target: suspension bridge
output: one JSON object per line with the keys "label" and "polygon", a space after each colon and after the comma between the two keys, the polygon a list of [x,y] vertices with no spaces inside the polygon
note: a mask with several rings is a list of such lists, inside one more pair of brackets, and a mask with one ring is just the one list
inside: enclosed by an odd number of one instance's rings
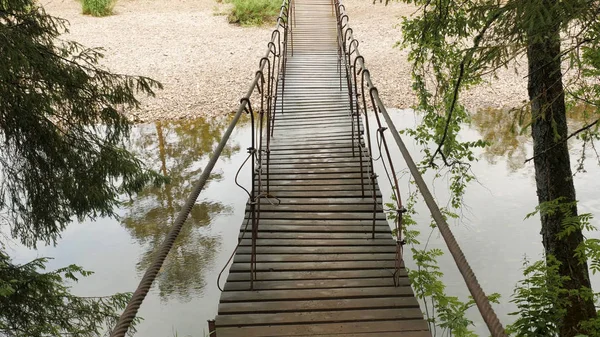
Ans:
{"label": "suspension bridge", "polygon": [[[216,318],[208,322],[210,337],[277,336],[369,336],[430,337],[431,333],[410,284],[403,262],[402,217],[405,212],[393,163],[403,159],[423,196],[492,336],[507,336],[491,307],[380,99],[354,37],[344,5],[338,0],[284,0],[265,55],[259,62],[259,69],[232,122],[177,218],[173,227],[110,335],[120,337],[126,334],[163,263],[241,115],[246,112],[250,117],[252,134],[248,144],[248,157],[243,166],[252,173],[252,186],[243,188],[248,195],[245,217],[241,225],[236,249],[231,256],[229,273],[223,288]],[[391,185],[395,205],[390,214],[384,213],[378,182]],[[375,160],[382,161],[386,176],[378,177],[373,170]],[[397,145],[404,158],[391,158],[389,146]],[[393,219],[394,235],[386,219],[387,214]]]}

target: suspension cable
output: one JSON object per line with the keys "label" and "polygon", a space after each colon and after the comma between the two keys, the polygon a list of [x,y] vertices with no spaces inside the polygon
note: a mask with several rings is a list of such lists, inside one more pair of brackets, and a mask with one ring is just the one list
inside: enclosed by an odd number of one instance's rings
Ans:
{"label": "suspension cable", "polygon": [[[349,53],[345,50],[350,58],[353,54],[357,67],[354,71],[361,71],[366,83],[364,83],[370,91],[372,100],[376,106],[375,110],[382,114],[393,137],[414,179],[433,218],[436,223],[457,266],[462,275],[466,285],[470,292],[480,313],[493,337],[506,337],[507,335],[504,329],[472,270],[452,232],[417,167],[379,96],[376,88],[373,84],[363,58],[356,47]],[[339,26],[345,29],[344,34],[346,38],[342,43],[346,46],[346,41],[350,41],[350,46],[355,39],[351,30],[348,26],[348,17],[344,6],[340,0],[334,0],[337,8],[336,13]],[[364,106],[365,116],[368,108]]]}
{"label": "suspension cable", "polygon": [[[112,337],[124,337],[130,328],[135,318],[140,307],[158,274],[167,256],[172,248],[200,193],[205,186],[207,181],[241,116],[248,108],[250,98],[255,90],[263,80],[262,74],[267,62],[260,62],[258,70],[245,96],[241,101],[236,113],[224,134],[197,182],[193,186],[192,190],[180,211],[174,223],[163,242],[157,251],[151,264],[148,268],[140,281],[138,286],[116,324],[110,335]],[[270,44],[275,42],[280,43],[279,34],[274,33],[282,29],[286,35],[288,23],[289,0],[283,0],[277,21],[265,56],[267,59],[272,52]]]}

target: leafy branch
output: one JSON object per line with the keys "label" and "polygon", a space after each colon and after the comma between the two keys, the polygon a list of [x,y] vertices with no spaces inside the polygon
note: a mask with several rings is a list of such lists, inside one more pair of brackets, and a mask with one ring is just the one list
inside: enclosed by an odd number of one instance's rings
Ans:
{"label": "leafy branch", "polygon": [[524,163],[527,163],[536,158],[545,154],[560,145],[565,143],[566,142],[571,138],[597,125],[600,120],[600,118],[598,119],[597,119],[593,122],[575,131],[566,137],[556,143],[550,147],[525,160]]}

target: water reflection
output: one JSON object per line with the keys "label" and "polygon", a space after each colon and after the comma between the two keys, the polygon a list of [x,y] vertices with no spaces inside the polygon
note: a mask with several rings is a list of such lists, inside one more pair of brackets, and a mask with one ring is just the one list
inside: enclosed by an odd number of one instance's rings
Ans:
{"label": "water reflection", "polygon": [[[524,219],[538,204],[535,182],[535,171],[531,162],[523,166],[523,154],[529,158],[532,154],[531,141],[516,143],[521,139],[527,140],[530,136],[529,129],[519,135],[519,120],[513,128],[513,121],[518,115],[504,111],[484,110],[473,116],[471,127],[462,129],[460,137],[470,142],[482,138],[492,143],[491,147],[475,153],[477,157],[487,159],[474,162],[471,168],[478,181],[467,188],[464,199],[463,217],[451,221],[452,230],[483,289],[488,293],[498,292],[502,295],[501,304],[494,307],[502,323],[507,324],[514,322],[515,317],[508,314],[518,309],[510,301],[515,284],[523,278],[522,263],[524,255],[533,260],[541,259],[543,250],[541,239],[539,217]],[[600,214],[600,198],[598,198],[600,166],[595,164],[595,158],[590,157],[586,164],[587,174],[577,175],[574,180],[581,213]],[[470,295],[442,237],[436,231],[427,241],[428,248],[439,248],[446,254],[437,260],[444,275],[443,280],[449,295],[465,300]],[[447,179],[438,177],[431,171],[423,176],[440,205],[447,205],[450,198]],[[421,202],[416,207],[418,214],[413,218],[417,223],[416,228],[426,234],[430,233],[431,216],[427,207]],[[418,121],[412,110],[389,110],[395,124],[413,128]],[[467,317],[475,322],[475,331],[479,337],[490,335],[476,307],[467,311]],[[405,142],[414,160],[419,161],[423,159],[424,154],[419,143],[407,137]],[[586,116],[579,110],[577,114],[570,113],[570,131],[576,130],[585,124]],[[397,170],[405,172],[407,168],[398,149],[394,146],[390,150],[397,163]],[[415,188],[409,183],[408,174],[400,177],[401,191],[404,196]],[[390,202],[391,190],[388,184],[381,183],[380,187],[385,202]],[[575,140],[571,143],[572,157],[577,156],[582,142]],[[600,289],[600,273],[591,276],[593,289]],[[411,254],[404,254],[407,267],[416,268]],[[375,161],[375,173],[381,176],[385,174],[384,168]],[[598,239],[600,232],[586,233],[586,237]],[[371,126],[372,142],[376,141],[376,126]],[[530,119],[522,118],[525,123]]]}
{"label": "water reflection", "polygon": [[482,155],[490,164],[496,164],[499,158],[506,158],[509,170],[513,172],[523,167],[527,153],[527,146],[530,136],[526,129],[523,133],[524,122],[524,113],[516,110],[507,111],[502,109],[486,108],[477,111],[472,117],[472,124],[481,135],[482,139],[489,144],[485,149]]}
{"label": "water reflection", "polygon": [[[228,120],[212,120],[201,118],[193,120],[186,120],[167,122],[161,122],[141,127],[132,149],[154,168],[170,178],[170,183],[160,187],[148,187],[133,199],[125,204],[126,212],[122,219],[122,223],[133,238],[145,248],[139,259],[137,270],[141,273],[145,271],[152,261],[154,251],[159,247],[173,224],[180,209],[198,178],[213,149],[221,138]],[[208,229],[214,216],[232,211],[231,207],[220,202],[199,200],[193,208],[186,224],[183,228],[157,279],[157,287],[161,301],[167,301],[175,297],[180,301],[188,301],[195,295],[202,294],[205,284],[205,272],[212,264],[221,243],[221,238],[211,233]],[[240,146],[236,144],[225,146],[221,159],[227,159],[240,150]],[[221,174],[213,172],[207,185],[222,180]]]}
{"label": "water reflection", "polygon": [[[477,110],[472,116],[472,126],[481,135],[482,139],[489,143],[482,154],[482,156],[489,164],[495,164],[500,160],[506,159],[509,171],[514,172],[524,167],[528,155],[527,151],[531,146],[531,135],[529,125],[531,118],[531,113],[528,108],[519,110],[515,109],[508,110],[504,109],[487,108]],[[571,108],[567,114],[569,125],[570,132],[590,123],[590,116],[596,110],[592,107],[583,105],[578,105]]]}

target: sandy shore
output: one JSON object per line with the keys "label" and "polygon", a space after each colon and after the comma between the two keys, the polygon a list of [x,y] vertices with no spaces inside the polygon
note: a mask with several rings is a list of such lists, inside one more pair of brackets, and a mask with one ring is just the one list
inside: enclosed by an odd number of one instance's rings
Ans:
{"label": "sandy shore", "polygon": [[[142,98],[142,109],[130,112],[133,120],[140,121],[187,118],[202,115],[218,116],[234,111],[240,99],[247,89],[270,37],[271,27],[241,27],[229,24],[223,14],[228,8],[211,0],[173,0],[168,2],[153,0],[118,0],[113,17],[96,18],[82,15],[78,0],[41,0],[48,13],[68,19],[70,23],[70,33],[64,38],[77,41],[89,47],[103,47],[106,55],[101,64],[115,72],[148,76],[164,83],[164,90],[158,92],[156,98]],[[345,0],[352,27],[375,83],[387,107],[408,108],[416,101],[411,89],[410,65],[407,60],[407,52],[393,47],[403,37],[398,26],[402,17],[413,13],[413,7],[392,1],[388,6],[378,3],[374,5],[370,0]],[[507,69],[490,85],[482,85],[463,96],[469,108],[515,106],[526,98],[526,81]]]}

